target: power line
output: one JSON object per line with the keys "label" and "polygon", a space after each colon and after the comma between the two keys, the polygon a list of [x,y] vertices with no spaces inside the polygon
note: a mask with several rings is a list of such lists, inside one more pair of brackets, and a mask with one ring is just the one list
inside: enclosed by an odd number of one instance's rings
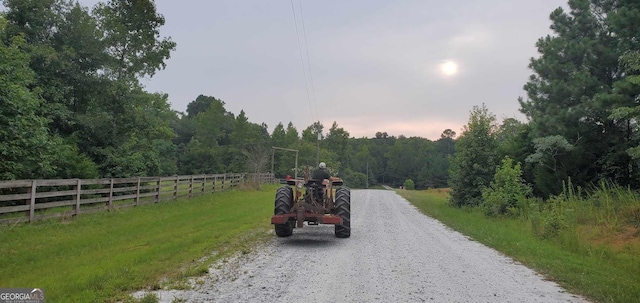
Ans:
{"label": "power line", "polygon": [[295,12],[295,7],[293,1],[294,0],[291,0],[291,4],[294,21],[295,28],[297,41],[300,55],[305,85],[308,100],[310,108],[311,118],[315,120],[313,113],[313,108],[310,95],[306,72],[304,64],[304,57],[300,41],[299,32],[297,24],[297,20]]}
{"label": "power line", "polygon": [[312,96],[313,98],[313,102],[315,106],[317,120],[318,120],[319,123],[319,114],[315,92],[315,88],[313,79],[311,66],[310,62],[310,58],[308,45],[305,25],[303,11],[302,7],[301,0],[298,0],[300,9],[302,27],[303,29],[303,35],[304,39],[307,58],[308,69],[310,78]]}

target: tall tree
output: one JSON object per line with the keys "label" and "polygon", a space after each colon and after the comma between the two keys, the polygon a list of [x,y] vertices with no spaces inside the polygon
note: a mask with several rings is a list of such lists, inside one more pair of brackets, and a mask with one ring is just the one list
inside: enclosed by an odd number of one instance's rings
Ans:
{"label": "tall tree", "polygon": [[[624,79],[615,83],[613,93],[607,98],[626,98],[634,100],[640,100],[640,52],[635,51],[625,54],[622,58],[626,73]],[[638,123],[640,116],[640,105],[634,106],[622,106],[613,110],[611,117],[615,122],[626,124],[629,137],[636,139],[633,144],[628,147],[627,151],[630,156],[635,159],[640,159],[640,147],[637,142],[639,134],[640,126]]]}
{"label": "tall tree", "polygon": [[348,165],[351,157],[351,152],[349,144],[349,140],[350,134],[343,128],[338,126],[337,122],[334,121],[327,135],[324,143],[324,147],[330,151],[335,153],[341,164]]}
{"label": "tall tree", "polygon": [[[4,42],[0,42],[0,158],[0,179],[7,180],[7,179],[36,178],[49,175],[53,169],[52,164],[53,158],[51,140],[46,126],[47,120],[37,115],[38,110],[42,103],[37,94],[31,91],[28,87],[34,80],[34,73],[29,67],[29,56],[19,49],[26,43],[22,36],[15,36],[7,46]],[[0,17],[0,34],[5,35],[6,21]]]}
{"label": "tall tree", "polygon": [[291,146],[296,143],[300,140],[298,131],[292,123],[293,122],[289,122],[286,131],[286,138],[285,142],[286,142],[285,146]]}
{"label": "tall tree", "polygon": [[[637,47],[638,13],[628,13],[637,8],[637,1],[615,0],[570,0],[568,13],[559,7],[551,15],[553,35],[539,39],[536,45],[541,56],[531,59],[530,67],[534,72],[526,86],[528,100],[520,99],[521,110],[530,120],[531,138],[540,138],[560,136],[574,147],[563,161],[564,172],[549,170],[540,165],[535,167],[537,175],[543,179],[561,183],[565,171],[575,184],[582,185],[604,178],[623,184],[631,184],[636,177],[630,173],[631,158],[624,152],[629,146],[631,138],[625,121],[615,121],[609,117],[613,108],[631,105],[633,100],[629,98],[611,98],[611,93],[615,82],[625,76],[619,64],[619,58],[626,51]],[[635,24],[636,29],[626,28]],[[555,194],[558,192],[548,192],[544,194]]]}
{"label": "tall tree", "polygon": [[305,141],[315,144],[318,139],[318,135],[322,136],[324,127],[319,121],[313,123],[303,130],[302,135],[302,140]]}
{"label": "tall tree", "polygon": [[119,80],[125,78],[129,79],[155,75],[156,70],[163,69],[166,65],[165,60],[170,57],[170,52],[174,50],[177,45],[169,38],[160,38],[159,28],[165,24],[165,18],[156,12],[156,8],[153,0],[110,0],[107,4],[100,3],[93,9],[98,21],[98,25],[103,34],[103,41],[107,47],[106,51],[111,61],[106,67],[107,75],[111,78]]}
{"label": "tall tree", "polygon": [[495,136],[497,127],[495,116],[489,112],[488,108],[484,104],[481,106],[474,106],[471,112],[468,124],[464,126],[463,132],[457,141],[455,154],[452,161],[449,172],[450,177],[449,182],[451,189],[450,201],[452,205],[459,207],[467,205],[477,206],[481,204],[482,198],[482,190],[489,185],[493,177],[497,163],[496,154],[497,145]]}
{"label": "tall tree", "polygon": [[188,104],[186,110],[188,118],[194,118],[199,114],[207,110],[215,103],[219,103],[225,106],[224,102],[212,96],[199,95],[196,99]]}

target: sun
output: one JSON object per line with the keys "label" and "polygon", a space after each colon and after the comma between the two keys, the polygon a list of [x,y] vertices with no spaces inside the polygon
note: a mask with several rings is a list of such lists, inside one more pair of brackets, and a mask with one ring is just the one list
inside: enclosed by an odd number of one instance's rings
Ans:
{"label": "sun", "polygon": [[443,75],[448,77],[456,75],[458,72],[458,64],[455,62],[450,60],[443,63],[439,65],[440,71]]}

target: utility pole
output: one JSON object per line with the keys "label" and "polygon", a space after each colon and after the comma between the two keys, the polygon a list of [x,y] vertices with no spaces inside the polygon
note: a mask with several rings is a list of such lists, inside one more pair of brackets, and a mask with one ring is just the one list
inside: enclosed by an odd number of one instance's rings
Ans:
{"label": "utility pole", "polygon": [[366,169],[367,167],[366,174],[366,188],[368,189],[369,184],[368,180],[369,164],[367,160],[367,162]]}
{"label": "utility pole", "polygon": [[322,136],[319,130],[318,129],[317,144],[317,155],[316,168],[318,164],[319,165],[320,162],[319,157],[319,151],[320,153],[319,147],[319,143],[321,139]]}

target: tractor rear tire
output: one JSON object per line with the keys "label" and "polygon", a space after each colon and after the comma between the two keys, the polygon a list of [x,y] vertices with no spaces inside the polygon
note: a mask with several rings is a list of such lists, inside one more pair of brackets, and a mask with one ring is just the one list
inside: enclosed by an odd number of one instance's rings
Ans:
{"label": "tractor rear tire", "polygon": [[[287,186],[282,187],[278,188],[275,198],[275,202],[274,215],[279,215],[286,214],[290,213],[293,203],[293,191],[291,187]],[[284,224],[275,224],[274,226],[276,235],[279,237],[287,237],[292,235],[293,229],[293,223],[289,221]]]}
{"label": "tractor rear tire", "polygon": [[336,190],[335,207],[335,214],[341,217],[343,224],[339,225],[335,225],[335,236],[339,238],[346,238],[350,237],[350,199],[350,190],[347,188],[339,188]]}

